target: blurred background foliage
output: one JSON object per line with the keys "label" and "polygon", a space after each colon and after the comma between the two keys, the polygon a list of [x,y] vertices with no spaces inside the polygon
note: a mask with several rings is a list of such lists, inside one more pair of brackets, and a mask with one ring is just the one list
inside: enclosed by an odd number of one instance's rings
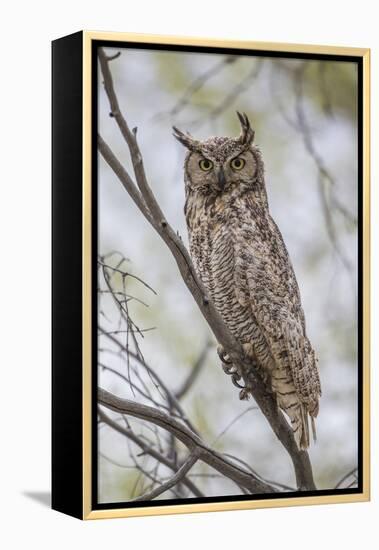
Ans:
{"label": "blurred background foliage", "polygon": [[[138,138],[150,184],[170,222],[187,244],[184,210],[183,162],[185,151],[170,135],[173,124],[201,139],[214,135],[236,135],[240,132],[235,110],[247,113],[256,132],[256,142],[263,152],[270,208],[286,242],[300,286],[308,333],[318,356],[323,392],[317,425],[318,441],[309,449],[318,488],[334,488],[341,477],[357,464],[357,186],[357,71],[355,63],[345,62],[125,49],[110,64],[121,109],[131,127],[138,126]],[[184,410],[206,442],[218,450],[238,457],[267,479],[294,486],[291,462],[253,402],[239,402],[238,391],[221,369],[211,333],[181,279],[169,251],[140,214],[108,166],[99,157],[99,252],[108,266],[120,266],[120,253],[129,260],[122,262],[121,269],[139,277],[155,290],[156,295],[139,281],[107,270],[113,290],[137,298],[127,302],[128,312],[135,326],[126,327],[118,306],[107,291],[103,268],[99,270],[99,322],[103,331],[99,337],[99,383],[119,396],[148,402],[110,368],[124,375],[141,388],[143,383],[157,402],[163,397],[160,387],[137,361],[129,360],[104,333],[111,333],[145,360],[173,393],[181,387],[201,354],[205,355],[194,383],[180,400]],[[116,502],[134,498],[170,474],[124,437],[104,424],[99,424],[99,501]],[[99,75],[99,131],[121,161],[132,172],[127,148],[110,113]],[[188,475],[207,497],[239,493],[235,485],[199,462]],[[157,448],[171,445],[166,434],[137,421],[114,415],[115,420],[128,426]],[[184,456],[181,445],[167,451],[179,462]],[[188,496],[183,486],[160,497]],[[110,56],[119,50],[107,49]]]}

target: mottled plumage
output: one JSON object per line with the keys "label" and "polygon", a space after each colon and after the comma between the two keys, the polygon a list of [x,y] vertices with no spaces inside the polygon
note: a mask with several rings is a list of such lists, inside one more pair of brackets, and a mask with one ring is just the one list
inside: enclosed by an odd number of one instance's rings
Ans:
{"label": "mottled plumage", "polygon": [[254,135],[246,115],[239,115],[242,130],[239,138],[212,137],[204,141],[198,141],[174,128],[174,136],[189,149],[185,162],[185,189],[186,193],[185,214],[188,228],[191,254],[197,271],[222,317],[234,336],[240,341],[246,353],[256,364],[276,395],[278,406],[289,416],[299,448],[306,449],[309,445],[308,414],[311,418],[313,430],[321,393],[319,375],[314,351],[306,334],[305,320],[298,286],[292,265],[280,231],[270,215],[266,193],[262,155],[253,143]]}

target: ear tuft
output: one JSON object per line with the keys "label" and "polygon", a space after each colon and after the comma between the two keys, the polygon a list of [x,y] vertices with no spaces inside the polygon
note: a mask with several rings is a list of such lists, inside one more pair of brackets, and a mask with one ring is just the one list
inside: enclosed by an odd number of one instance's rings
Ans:
{"label": "ear tuft", "polygon": [[199,142],[192,137],[189,133],[185,133],[179,130],[177,127],[173,126],[173,136],[183,145],[187,148],[192,151],[196,150],[199,146]]}
{"label": "ear tuft", "polygon": [[246,114],[245,113],[241,114],[241,113],[237,111],[237,115],[239,119],[241,126],[241,133],[239,137],[240,140],[242,144],[248,146],[252,144],[254,139],[255,133],[253,129],[251,128],[249,120]]}

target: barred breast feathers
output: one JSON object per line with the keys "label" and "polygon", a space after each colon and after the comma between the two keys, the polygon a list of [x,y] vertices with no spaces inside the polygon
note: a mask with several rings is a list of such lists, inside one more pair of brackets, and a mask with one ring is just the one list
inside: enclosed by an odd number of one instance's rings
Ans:
{"label": "barred breast feathers", "polygon": [[[228,327],[260,369],[268,372],[278,405],[289,418],[299,449],[306,449],[309,445],[309,416],[314,430],[314,419],[318,414],[321,386],[315,353],[306,332],[305,318],[295,273],[281,233],[270,214],[266,190],[263,158],[259,148],[253,143],[254,133],[246,115],[238,114],[242,133],[236,138],[212,137],[204,141],[197,140],[174,127],[174,135],[188,150],[185,162],[185,213],[189,235],[190,251],[196,270]],[[234,159],[242,159],[237,166],[233,165]]]}

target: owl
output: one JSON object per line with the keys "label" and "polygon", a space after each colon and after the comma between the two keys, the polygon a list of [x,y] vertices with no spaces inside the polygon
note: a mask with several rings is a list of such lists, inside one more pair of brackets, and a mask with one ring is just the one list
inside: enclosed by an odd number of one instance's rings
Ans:
{"label": "owl", "polygon": [[[242,128],[238,138],[214,137],[200,141],[174,127],[174,137],[188,149],[184,164],[185,200],[184,210],[188,231],[190,251],[196,271],[206,288],[214,304],[230,331],[242,346],[245,353],[255,365],[275,396],[278,407],[284,411],[292,427],[298,448],[303,451],[309,447],[310,439],[309,419],[316,440],[315,419],[318,413],[321,388],[316,356],[306,332],[305,316],[302,308],[299,289],[292,264],[281,233],[270,213],[265,183],[264,163],[260,150],[254,143],[254,132],[246,115],[237,113]],[[225,363],[231,362],[221,349],[220,356]]]}

